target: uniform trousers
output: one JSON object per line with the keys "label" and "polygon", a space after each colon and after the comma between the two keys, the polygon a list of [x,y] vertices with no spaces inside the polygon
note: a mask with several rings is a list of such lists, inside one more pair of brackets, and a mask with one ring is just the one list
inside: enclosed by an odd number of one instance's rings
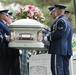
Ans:
{"label": "uniform trousers", "polygon": [[4,56],[0,56],[0,75],[20,75],[19,60],[19,57],[17,57],[11,56],[13,57],[9,56],[9,57]]}
{"label": "uniform trousers", "polygon": [[52,54],[51,57],[51,67],[52,75],[70,75],[69,70],[69,60],[71,56],[69,55],[60,55]]}

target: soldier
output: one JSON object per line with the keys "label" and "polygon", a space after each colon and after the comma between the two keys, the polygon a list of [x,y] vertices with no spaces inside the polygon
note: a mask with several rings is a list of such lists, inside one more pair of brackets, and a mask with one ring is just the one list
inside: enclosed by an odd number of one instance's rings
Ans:
{"label": "soldier", "polygon": [[[54,6],[48,8],[50,12],[51,17],[54,19],[54,23],[50,26],[51,33],[53,30],[53,26],[55,23],[57,19],[55,18],[57,18],[57,14]],[[55,55],[56,54],[52,54],[51,53],[50,47],[51,49],[51,40],[50,43],[48,51],[48,54],[51,54],[51,66],[51,71],[53,75],[55,75],[55,68],[54,70],[55,67],[55,63],[54,65],[55,59],[54,61]],[[47,32],[47,34],[48,34],[48,33]]]}
{"label": "soldier", "polygon": [[49,33],[47,37],[44,37],[44,41],[46,38],[46,40],[51,41],[51,45],[49,51],[50,49],[50,54],[54,57],[51,57],[51,63],[52,61],[51,66],[54,65],[54,67],[50,69],[52,69],[52,71],[55,71],[51,73],[54,75],[70,75],[69,72],[69,60],[72,54],[72,40],[73,30],[71,26],[71,25],[64,16],[64,14],[66,6],[62,4],[54,4],[55,10],[57,14],[57,17],[55,21],[52,26],[53,28],[52,32],[50,34]]}
{"label": "soldier", "polygon": [[68,20],[68,16],[70,12],[71,11],[66,10],[65,9],[64,15]]}
{"label": "soldier", "polygon": [[[19,56],[19,49],[11,48],[10,48],[12,51],[14,55],[14,57],[11,57],[11,75],[16,75],[14,74],[19,75],[20,75],[20,69]],[[12,14],[13,16],[13,12],[9,11],[8,14],[8,21],[7,22],[9,26],[13,21],[14,20]]]}
{"label": "soldier", "polygon": [[[18,60],[17,58],[19,57],[19,51],[16,49],[10,48],[9,49],[8,44],[10,41],[10,31],[7,23],[9,23],[13,22],[8,18],[10,18],[8,14],[8,10],[0,10],[0,32],[1,34],[0,33],[1,37],[0,41],[1,39],[0,44],[0,75],[11,75],[9,74],[14,75],[20,75],[19,61],[18,63],[19,58]],[[9,22],[9,21],[10,21],[11,22]]]}
{"label": "soldier", "polygon": [[[53,29],[53,24],[56,22],[57,14],[54,6],[52,6],[48,8],[50,12],[51,17],[54,19],[54,23],[50,26],[50,30],[52,33]],[[48,50],[49,55],[50,53],[51,42],[50,40],[50,44]],[[47,32],[47,34],[48,34],[48,33]],[[52,69],[52,66],[51,67]]]}

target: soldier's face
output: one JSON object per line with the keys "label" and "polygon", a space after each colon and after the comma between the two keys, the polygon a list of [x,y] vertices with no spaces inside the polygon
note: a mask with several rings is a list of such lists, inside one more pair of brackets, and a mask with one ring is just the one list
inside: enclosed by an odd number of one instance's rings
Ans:
{"label": "soldier's face", "polygon": [[69,16],[68,14],[64,14],[64,15],[67,19]]}
{"label": "soldier's face", "polygon": [[64,14],[65,9],[56,8],[57,16]]}
{"label": "soldier's face", "polygon": [[2,15],[1,13],[1,19],[5,21],[6,23],[7,19],[7,15],[3,13]]}
{"label": "soldier's face", "polygon": [[8,17],[7,24],[11,24],[13,20],[8,14],[7,19]]}
{"label": "soldier's face", "polygon": [[2,14],[2,19],[8,24],[12,23],[12,19],[10,18],[8,14]]}
{"label": "soldier's face", "polygon": [[55,9],[54,12],[53,10],[51,14],[50,14],[54,20],[57,16],[57,13]]}

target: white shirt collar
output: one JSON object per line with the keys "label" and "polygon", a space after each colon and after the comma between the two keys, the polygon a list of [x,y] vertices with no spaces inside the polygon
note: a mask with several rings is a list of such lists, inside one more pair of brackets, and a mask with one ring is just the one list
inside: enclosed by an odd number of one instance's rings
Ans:
{"label": "white shirt collar", "polygon": [[2,21],[6,24],[6,23],[3,19]]}

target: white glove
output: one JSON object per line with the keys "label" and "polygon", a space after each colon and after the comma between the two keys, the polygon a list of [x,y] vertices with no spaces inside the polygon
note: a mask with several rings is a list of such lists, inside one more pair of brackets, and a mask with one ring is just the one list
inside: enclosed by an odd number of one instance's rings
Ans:
{"label": "white glove", "polygon": [[49,32],[45,35],[50,37],[50,41],[52,41],[51,36],[51,32]]}
{"label": "white glove", "polygon": [[47,36],[45,36],[44,39],[43,43],[47,46],[49,46],[50,42],[48,40]]}
{"label": "white glove", "polygon": [[51,36],[51,32],[48,32],[44,37],[44,41],[48,41],[48,38],[47,38],[50,34]]}
{"label": "white glove", "polygon": [[0,42],[3,42],[3,37],[4,36],[0,35]]}
{"label": "white glove", "polygon": [[44,41],[48,41],[47,36],[45,36],[44,39]]}
{"label": "white glove", "polygon": [[10,42],[10,36],[5,34],[6,35],[4,35],[7,42]]}

